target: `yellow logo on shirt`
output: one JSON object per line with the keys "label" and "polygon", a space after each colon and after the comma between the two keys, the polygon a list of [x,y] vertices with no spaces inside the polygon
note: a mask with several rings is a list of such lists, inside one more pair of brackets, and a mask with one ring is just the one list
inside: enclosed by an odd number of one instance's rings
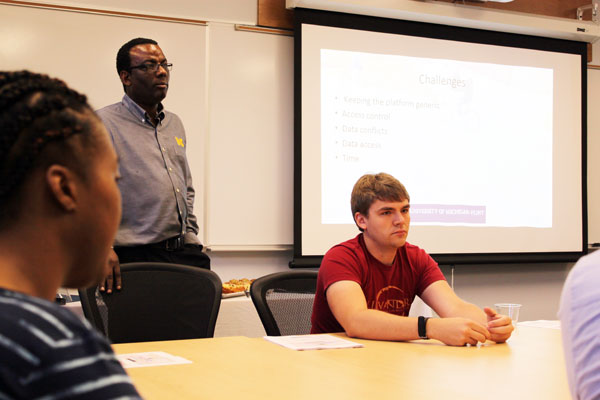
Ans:
{"label": "yellow logo on shirt", "polygon": [[175,137],[175,139],[178,145],[182,147],[184,147],[183,138],[181,138]]}

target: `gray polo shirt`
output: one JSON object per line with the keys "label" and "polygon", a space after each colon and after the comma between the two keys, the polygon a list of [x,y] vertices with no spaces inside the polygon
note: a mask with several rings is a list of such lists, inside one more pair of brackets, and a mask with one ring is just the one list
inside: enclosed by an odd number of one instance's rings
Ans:
{"label": "gray polo shirt", "polygon": [[118,184],[122,195],[123,217],[115,241],[115,246],[131,246],[155,243],[181,234],[186,235],[186,243],[200,243],[197,237],[198,229],[197,220],[193,213],[194,192],[191,175],[186,156],[186,137],[183,125],[178,116],[165,110],[159,105],[159,123],[154,127],[145,111],[125,94],[121,102],[108,106],[97,111],[111,136],[119,161],[119,167],[121,178]]}

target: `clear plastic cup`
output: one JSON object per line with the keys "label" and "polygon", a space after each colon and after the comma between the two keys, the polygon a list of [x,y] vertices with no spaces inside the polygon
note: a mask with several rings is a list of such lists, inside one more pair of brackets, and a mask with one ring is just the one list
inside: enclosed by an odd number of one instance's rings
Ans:
{"label": "clear plastic cup", "polygon": [[516,324],[519,318],[519,312],[522,304],[510,303],[497,303],[494,305],[498,314],[506,315],[512,319],[513,325],[517,325]]}

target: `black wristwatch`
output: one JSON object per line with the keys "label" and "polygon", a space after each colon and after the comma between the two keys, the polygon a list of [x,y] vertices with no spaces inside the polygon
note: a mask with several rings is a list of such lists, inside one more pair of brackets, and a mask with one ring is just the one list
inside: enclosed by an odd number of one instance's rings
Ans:
{"label": "black wristwatch", "polygon": [[418,334],[421,339],[429,339],[427,336],[426,327],[427,321],[430,317],[419,316],[418,319]]}

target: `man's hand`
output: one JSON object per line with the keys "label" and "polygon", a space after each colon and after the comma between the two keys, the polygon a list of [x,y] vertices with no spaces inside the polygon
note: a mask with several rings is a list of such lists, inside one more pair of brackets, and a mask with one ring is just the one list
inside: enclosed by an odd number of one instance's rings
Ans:
{"label": "man's hand", "polygon": [[117,290],[121,290],[122,284],[121,278],[120,265],[118,257],[114,250],[111,249],[108,260],[109,272],[104,281],[100,285],[99,291],[105,291],[109,294],[112,293],[113,287],[117,289]]}
{"label": "man's hand", "polygon": [[487,340],[491,338],[490,332],[482,325],[470,319],[469,318],[433,318],[428,320],[427,325],[427,334],[429,338],[436,339],[448,345],[461,346],[468,344],[475,345],[479,342],[483,343]]}
{"label": "man's hand", "polygon": [[485,307],[484,310],[487,316],[487,327],[491,335],[491,340],[497,343],[501,343],[506,341],[511,335],[514,329],[511,319],[507,316],[496,313],[494,310],[488,307]]}

